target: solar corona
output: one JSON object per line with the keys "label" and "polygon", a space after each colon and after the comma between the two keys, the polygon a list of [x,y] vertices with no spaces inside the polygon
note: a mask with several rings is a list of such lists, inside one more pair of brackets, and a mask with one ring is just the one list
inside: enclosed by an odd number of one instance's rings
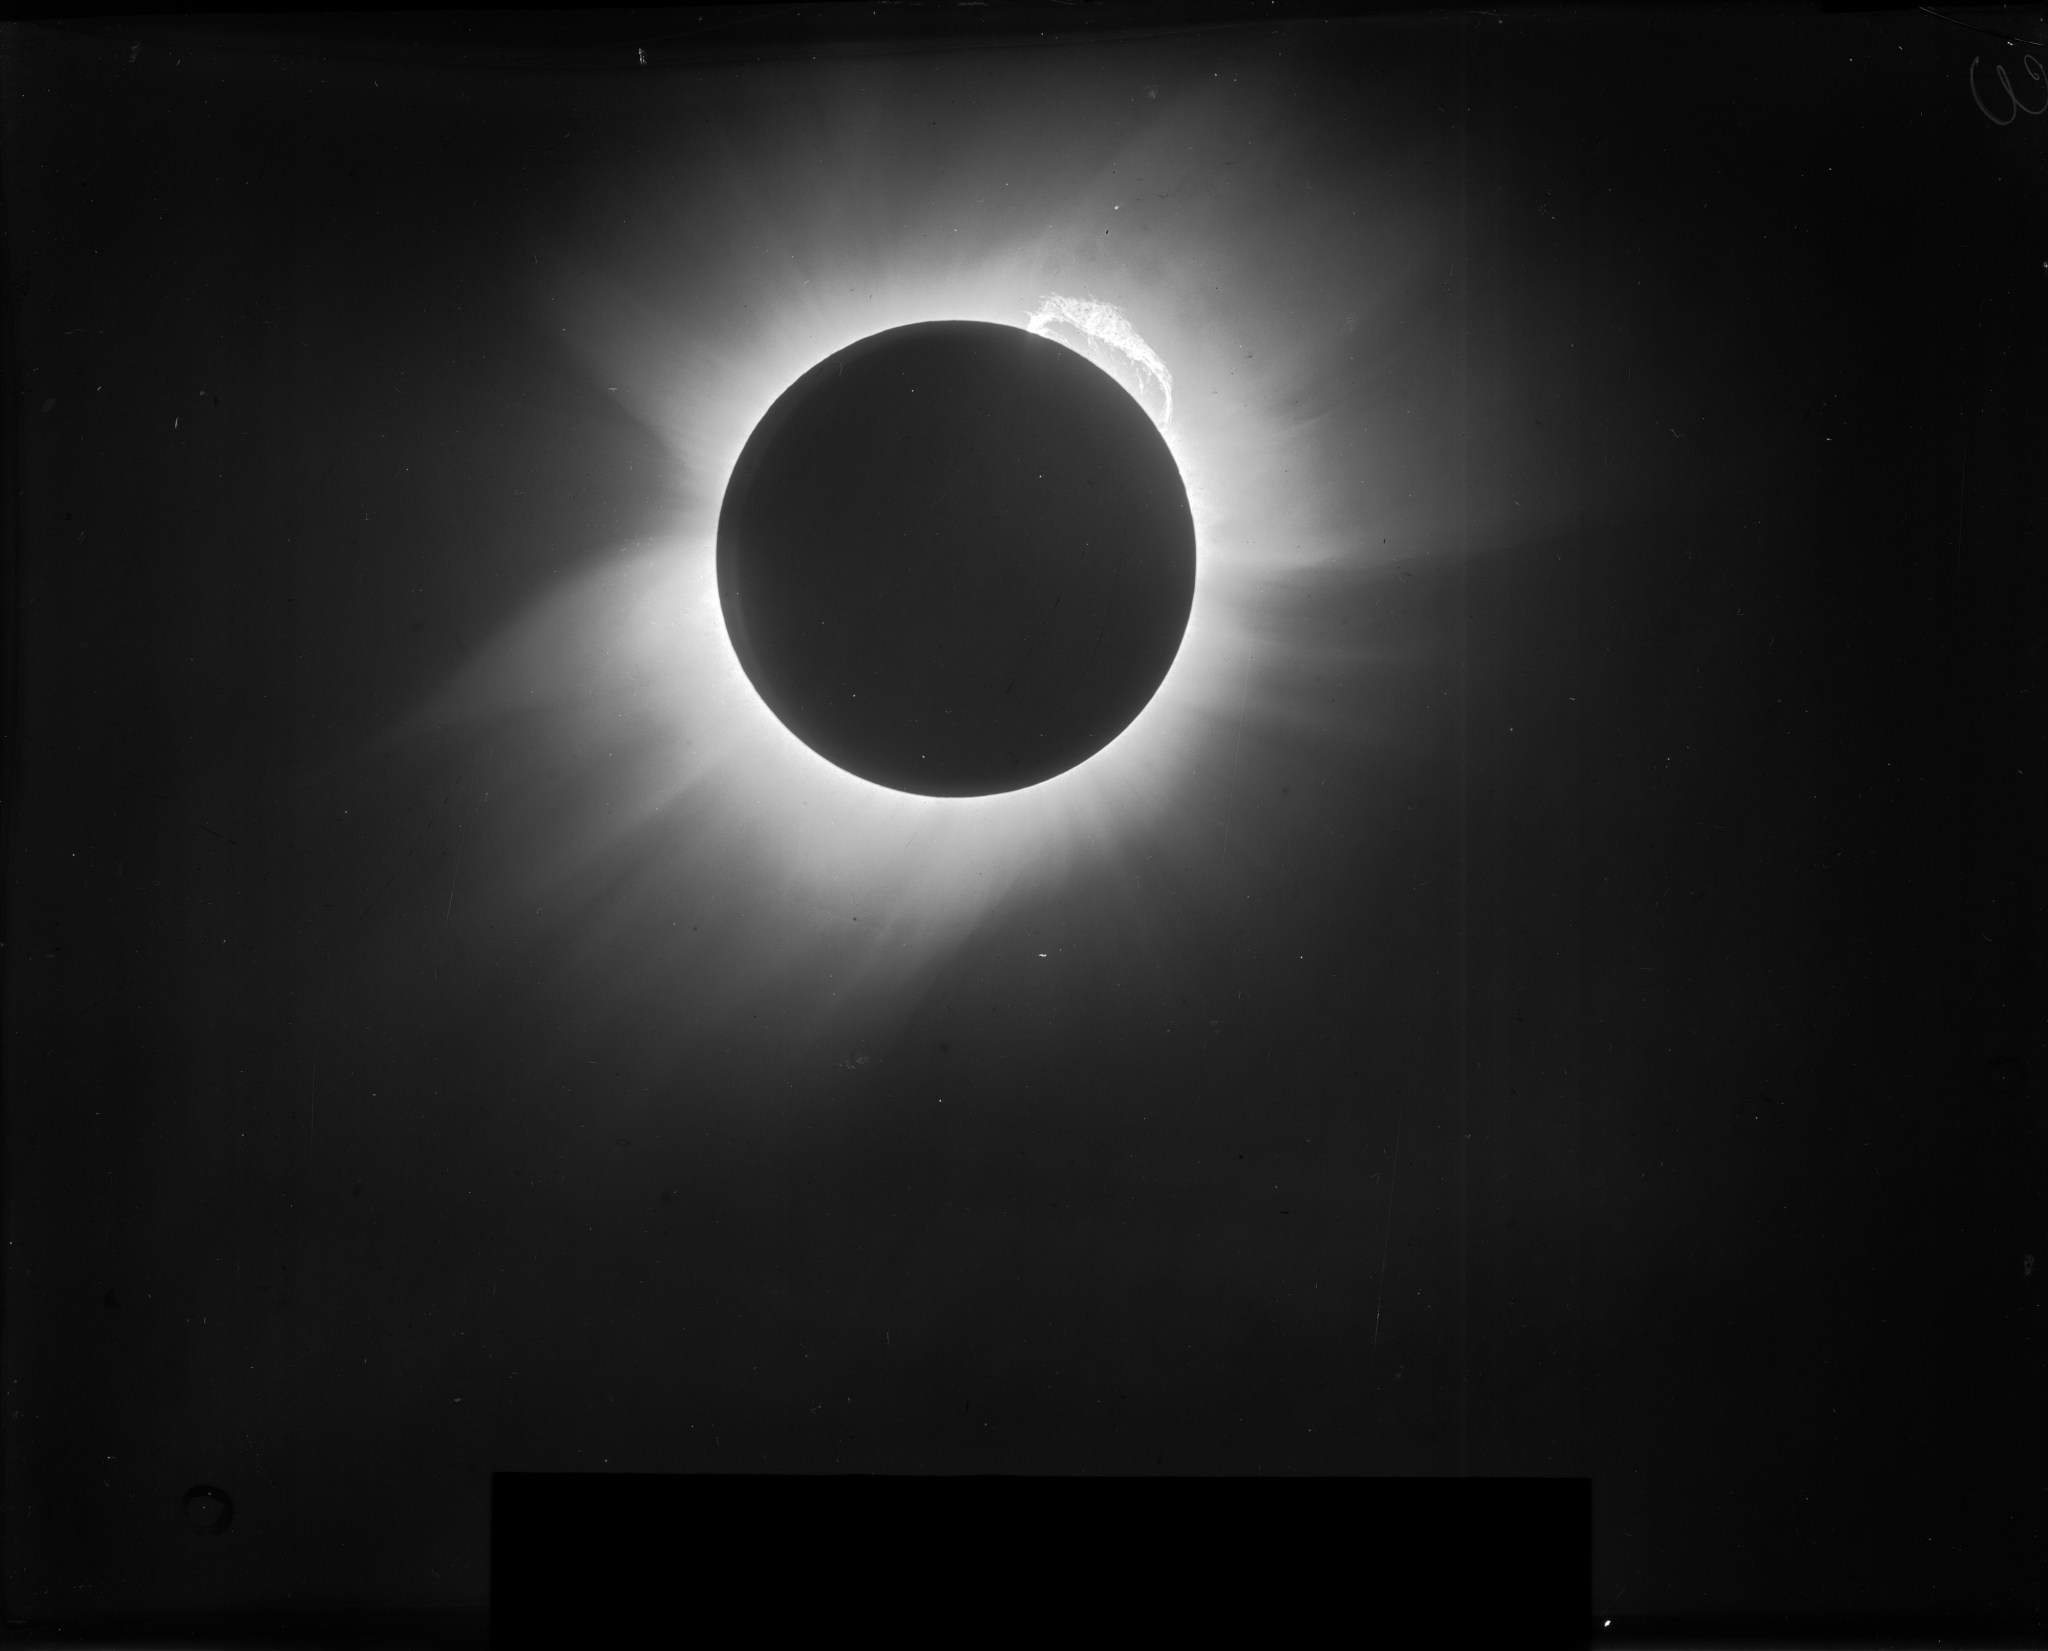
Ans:
{"label": "solar corona", "polygon": [[[1328,392],[1333,356],[1409,314],[1398,274],[1419,253],[1401,216],[1337,228],[1354,280],[1311,296],[1271,254],[1294,220],[1262,218],[1253,236],[1157,182],[1215,162],[1218,129],[1194,105],[1135,134],[1110,175],[1080,138],[1015,166],[996,121],[901,213],[887,203],[920,138],[876,131],[821,150],[779,127],[738,162],[690,152],[654,167],[621,200],[660,202],[601,257],[542,256],[537,279],[600,422],[633,449],[626,474],[648,507],[603,553],[566,565],[480,642],[404,724],[403,739],[460,743],[490,804],[494,846],[465,857],[473,907],[559,928],[598,1018],[658,1066],[670,1041],[751,1022],[764,992],[785,1006],[788,1035],[848,1051],[881,1037],[942,969],[1024,912],[1095,887],[1090,914],[1126,941],[1159,932],[1153,901],[1178,888],[1198,907],[1238,908],[1260,852],[1246,814],[1280,750],[1298,741],[1348,750],[1401,735],[1334,688],[1370,661],[1393,662],[1378,633],[1331,623],[1401,540],[1417,453],[1402,429],[1361,431],[1364,403]],[[1261,160],[1275,187],[1290,161]]]}
{"label": "solar corona", "polygon": [[[1320,715],[1301,685],[1327,662],[1288,617],[1358,555],[1358,523],[1336,523],[1298,434],[1318,358],[1311,346],[1252,350],[1154,278],[1059,289],[1042,243],[1007,244],[993,224],[948,262],[930,265],[847,236],[791,269],[748,260],[745,290],[681,288],[652,305],[579,275],[570,336],[591,375],[660,442],[675,488],[663,525],[563,578],[474,654],[408,727],[523,732],[481,746],[530,915],[578,912],[577,966],[604,982],[607,1020],[653,1015],[674,1030],[732,1023],[763,990],[805,994],[820,1038],[893,1007],[994,915],[1149,855],[1192,888],[1220,888],[1241,849],[1222,802],[1261,750],[1244,725]],[[1375,456],[1350,479],[1382,491],[1392,476]],[[687,299],[715,320],[681,331],[669,317]]]}

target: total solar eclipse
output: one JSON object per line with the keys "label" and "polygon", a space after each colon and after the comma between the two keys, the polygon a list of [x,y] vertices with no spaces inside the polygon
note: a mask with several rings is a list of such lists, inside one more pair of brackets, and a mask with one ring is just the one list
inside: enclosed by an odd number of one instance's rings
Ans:
{"label": "total solar eclipse", "polygon": [[1185,486],[1161,431],[1125,387],[1075,351],[1016,326],[945,320],[899,327],[862,339],[812,367],[775,402],[744,446],[723,499],[717,534],[717,582],[726,626],[742,668],[768,707],[805,745],[842,769],[892,790],[944,797],[984,796],[1033,786],[1081,763],[1113,741],[1152,699],[1186,632],[1195,581],[1194,529]]}

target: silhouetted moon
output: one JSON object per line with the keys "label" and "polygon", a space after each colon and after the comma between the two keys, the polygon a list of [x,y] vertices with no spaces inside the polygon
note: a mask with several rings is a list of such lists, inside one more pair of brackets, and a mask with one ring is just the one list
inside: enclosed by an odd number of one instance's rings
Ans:
{"label": "silhouetted moon", "polygon": [[1030,786],[1075,766],[1111,742],[1147,704],[1171,665],[1186,629],[1195,580],[1194,530],[1185,487],[1161,432],[1125,389],[1079,354],[1018,327],[948,320],[896,328],[861,340],[815,366],[779,397],[745,444],[721,505],[716,570],[725,620],[741,665],[766,704],[808,746],[841,768],[892,789],[935,796],[985,795]]}

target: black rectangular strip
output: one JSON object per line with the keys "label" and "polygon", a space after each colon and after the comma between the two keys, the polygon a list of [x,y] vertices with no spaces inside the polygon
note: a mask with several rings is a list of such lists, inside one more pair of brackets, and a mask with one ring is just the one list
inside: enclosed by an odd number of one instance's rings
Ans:
{"label": "black rectangular strip", "polygon": [[1010,1477],[756,1476],[497,1473],[492,1481],[492,1643],[497,1648],[610,1642],[613,1635],[661,1644],[751,1617],[759,1630],[794,1623],[973,1633],[1160,1625],[1193,1617],[1209,1627],[1237,1623],[1272,1635],[1331,1623],[1356,1642],[1504,1643],[1530,1648],[1585,1645],[1590,1625],[1591,1482],[1584,1479],[1099,1479]]}

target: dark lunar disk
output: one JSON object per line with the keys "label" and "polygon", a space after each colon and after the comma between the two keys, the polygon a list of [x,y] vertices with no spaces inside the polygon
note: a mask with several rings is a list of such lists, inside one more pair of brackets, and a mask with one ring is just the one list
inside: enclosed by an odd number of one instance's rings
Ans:
{"label": "dark lunar disk", "polygon": [[1188,620],[1195,575],[1194,532],[1185,489],[1165,441],[1139,404],[1113,379],[1070,349],[1011,326],[934,321],[875,334],[822,361],[781,396],[746,442],[724,499],[718,530],[718,582],[726,622],[742,666],[768,706],[805,743],[839,767],[891,789],[938,796],[984,795],[1027,787],[1080,763],[1114,739],[1150,700],[1174,658]]}

